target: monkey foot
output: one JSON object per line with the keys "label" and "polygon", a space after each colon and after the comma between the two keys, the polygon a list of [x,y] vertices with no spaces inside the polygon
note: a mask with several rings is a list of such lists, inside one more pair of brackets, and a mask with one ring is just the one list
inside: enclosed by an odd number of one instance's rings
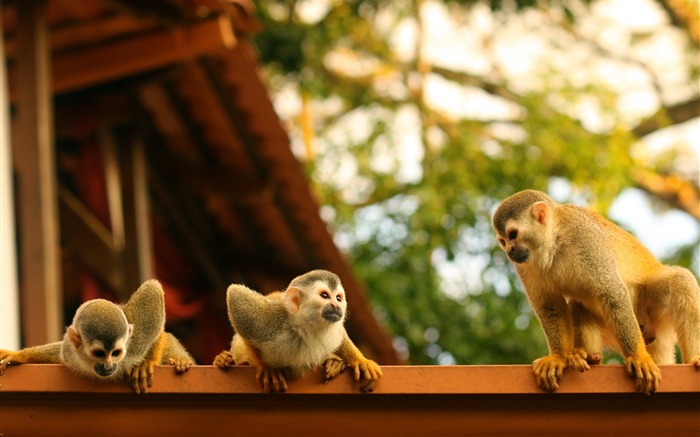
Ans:
{"label": "monkey foot", "polygon": [[637,391],[649,394],[658,390],[661,378],[660,371],[658,367],[651,357],[647,354],[640,356],[635,355],[625,358],[625,365],[629,373],[636,378],[636,383]]}
{"label": "monkey foot", "polygon": [[146,360],[141,364],[133,367],[129,376],[129,382],[131,387],[137,394],[144,393],[144,394],[148,392],[148,388],[152,385],[153,381],[154,367],[154,362],[151,360]]}
{"label": "monkey foot", "polygon": [[286,378],[283,369],[270,368],[263,366],[258,368],[256,375],[256,378],[263,389],[268,392],[285,392],[287,388]]}
{"label": "monkey foot", "polygon": [[181,359],[169,358],[169,364],[174,367],[176,373],[182,373],[187,371],[194,363],[188,358]]}
{"label": "monkey foot", "polygon": [[557,390],[564,370],[568,364],[566,359],[555,355],[550,355],[538,359],[533,362],[533,369],[538,386],[542,389],[548,391],[552,391]]}
{"label": "monkey foot", "polygon": [[235,364],[234,359],[230,351],[225,350],[218,354],[215,358],[212,364],[221,368],[226,368],[231,367]]}
{"label": "monkey foot", "polygon": [[588,355],[583,349],[579,348],[567,355],[567,359],[568,367],[582,372],[589,370],[590,368],[589,362],[587,361]]}
{"label": "monkey foot", "polygon": [[354,370],[354,377],[356,381],[361,381],[360,387],[360,391],[365,393],[374,391],[380,378],[384,374],[378,364],[372,360],[361,358],[347,364]]}
{"label": "monkey foot", "polygon": [[[697,369],[700,369],[700,355],[696,356],[693,356],[689,361],[690,364],[695,365],[693,366]],[[2,366],[0,364],[0,370],[2,370]]]}
{"label": "monkey foot", "polygon": [[327,358],[323,365],[325,371],[324,376],[322,381],[324,384],[333,379],[346,370],[347,366],[344,360],[336,356]]}

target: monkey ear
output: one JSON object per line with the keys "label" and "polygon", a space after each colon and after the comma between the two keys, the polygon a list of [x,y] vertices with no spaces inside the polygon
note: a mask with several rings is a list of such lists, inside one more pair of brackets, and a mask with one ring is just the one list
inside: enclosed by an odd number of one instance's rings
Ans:
{"label": "monkey ear", "polygon": [[287,307],[288,311],[294,314],[298,312],[300,306],[303,298],[301,290],[295,287],[289,287],[285,292],[284,298],[285,306]]}
{"label": "monkey ear", "polygon": [[75,329],[71,326],[69,326],[67,330],[68,337],[71,342],[77,350],[82,344],[82,342],[81,337],[77,330]]}
{"label": "monkey ear", "polygon": [[127,337],[129,337],[131,336],[133,332],[134,326],[133,324],[128,324],[127,335]]}
{"label": "monkey ear", "polygon": [[540,201],[533,204],[531,208],[531,213],[533,218],[539,222],[540,224],[545,225],[547,220],[548,210],[548,206],[544,202]]}

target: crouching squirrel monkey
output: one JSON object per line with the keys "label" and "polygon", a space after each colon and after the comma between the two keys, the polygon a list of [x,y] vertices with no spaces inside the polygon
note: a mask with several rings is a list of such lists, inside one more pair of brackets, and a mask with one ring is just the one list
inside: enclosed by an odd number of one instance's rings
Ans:
{"label": "crouching squirrel monkey", "polygon": [[23,349],[19,351],[0,350],[0,373],[4,372],[8,364],[35,363],[50,363],[63,364],[76,374],[93,380],[116,381],[126,379],[131,388],[137,393],[146,393],[153,382],[153,370],[155,364],[170,364],[178,374],[187,371],[194,363],[191,356],[174,336],[164,331],[165,317],[164,294],[161,284],[155,280],[149,280],[142,284],[125,305],[118,305],[103,299],[96,299],[85,302],[77,310],[71,325],[67,329],[62,341]]}
{"label": "crouching squirrel monkey", "polygon": [[548,343],[549,355],[534,361],[534,371],[539,387],[549,391],[557,389],[563,371],[566,366],[582,371],[589,369],[589,364],[600,362],[604,346],[615,348],[623,354],[627,371],[635,377],[638,390],[648,394],[658,389],[661,377],[657,364],[674,364],[675,342],[680,342],[683,361],[700,369],[700,291],[697,280],[686,268],[663,265],[633,236],[601,216],[585,208],[567,204],[558,204],[541,191],[527,190],[513,195],[502,202],[493,216],[493,226],[500,245],[515,266],[529,300],[539,319]]}
{"label": "crouching squirrel monkey", "polygon": [[264,390],[282,392],[287,389],[286,380],[299,377],[322,364],[325,370],[324,383],[334,378],[348,367],[353,368],[355,380],[361,381],[360,390],[364,392],[372,392],[382,372],[378,364],[364,356],[348,337],[344,325],[347,304],[343,287],[338,276],[328,271],[314,270],[292,280],[286,291],[271,293],[264,296],[242,285],[232,284],[227,291],[227,302],[229,318],[235,331],[230,350],[221,352],[214,360],[214,364],[222,368],[243,364],[254,365],[257,369],[256,378]]}

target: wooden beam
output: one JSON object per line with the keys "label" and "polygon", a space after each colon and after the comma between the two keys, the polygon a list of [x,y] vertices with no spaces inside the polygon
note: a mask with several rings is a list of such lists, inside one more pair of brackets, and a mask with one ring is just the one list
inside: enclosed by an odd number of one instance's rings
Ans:
{"label": "wooden beam", "polygon": [[115,128],[115,135],[119,165],[124,229],[123,267],[125,276],[124,289],[116,290],[122,298],[127,298],[146,280],[154,277],[153,252],[150,210],[145,157],[141,138],[133,133],[133,126],[128,125]]}
{"label": "wooden beam", "polygon": [[62,234],[66,242],[73,249],[83,262],[90,267],[95,274],[113,290],[119,291],[124,289],[122,273],[119,268],[121,264],[121,251],[115,248],[113,235],[78,198],[65,188],[59,186],[60,213]]}
{"label": "wooden beam", "polygon": [[[135,18],[129,15],[111,15],[104,17],[97,17],[88,21],[77,22],[67,26],[50,29],[49,41],[52,52],[64,51],[87,45],[95,45],[107,40],[112,40],[143,32],[155,30],[157,25],[154,21]],[[7,58],[11,60],[17,55],[17,42],[15,38],[8,38],[6,42]]]}
{"label": "wooden beam", "polygon": [[16,72],[17,114],[14,129],[13,153],[18,174],[19,192],[19,204],[21,307],[24,344],[31,345],[41,344],[60,339],[63,330],[61,276],[55,158],[50,67],[46,15],[46,0],[17,3],[19,25],[17,38],[20,54],[17,60]]}
{"label": "wooden beam", "polygon": [[[63,93],[138,74],[195,58],[201,55],[223,48],[235,47],[236,39],[230,20],[223,15],[216,18],[201,21],[188,27],[176,28],[166,31],[138,36],[55,55],[53,59],[53,93]],[[16,69],[10,69],[11,86],[18,78]],[[14,88],[10,88],[11,101],[15,100]]]}

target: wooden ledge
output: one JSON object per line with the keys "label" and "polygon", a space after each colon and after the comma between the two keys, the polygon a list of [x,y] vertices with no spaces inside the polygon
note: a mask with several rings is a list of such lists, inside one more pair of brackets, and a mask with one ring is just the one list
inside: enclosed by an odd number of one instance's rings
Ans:
{"label": "wooden ledge", "polygon": [[[547,394],[536,387],[530,365],[491,365],[487,366],[383,366],[384,375],[375,392],[368,395],[422,395]],[[247,366],[239,366],[224,370],[211,366],[195,366],[185,373],[178,376],[169,366],[157,366],[150,394],[262,394],[261,389],[257,383],[254,369]],[[9,367],[0,377],[0,393],[131,393],[126,384],[92,382],[74,375],[62,365],[52,364],[41,365],[28,364]],[[552,394],[578,394],[635,393],[634,381],[627,374],[622,365],[593,366],[589,372],[566,371],[558,391]],[[327,384],[321,384],[321,371],[316,371],[299,380],[289,381],[287,394],[361,394],[349,371]],[[700,372],[689,365],[661,365],[662,379],[660,393],[700,393]]]}
{"label": "wooden ledge", "polygon": [[565,371],[560,390],[554,393],[545,393],[536,388],[530,365],[501,366],[384,366],[382,379],[375,393],[360,394],[356,383],[348,372],[327,384],[321,384],[319,371],[290,383],[288,393],[272,395],[262,393],[250,367],[235,367],[225,371],[212,366],[197,366],[179,376],[169,367],[157,367],[153,387],[147,395],[136,395],[124,384],[104,384],[87,381],[72,374],[63,365],[21,365],[8,368],[0,378],[0,435],[213,435],[357,436],[394,435],[416,436],[435,435],[512,435],[516,434],[557,435],[572,433],[579,435],[700,435],[700,372],[689,365],[661,366],[662,378],[661,391],[649,396],[635,393],[633,380],[617,365],[595,366],[586,373]]}

